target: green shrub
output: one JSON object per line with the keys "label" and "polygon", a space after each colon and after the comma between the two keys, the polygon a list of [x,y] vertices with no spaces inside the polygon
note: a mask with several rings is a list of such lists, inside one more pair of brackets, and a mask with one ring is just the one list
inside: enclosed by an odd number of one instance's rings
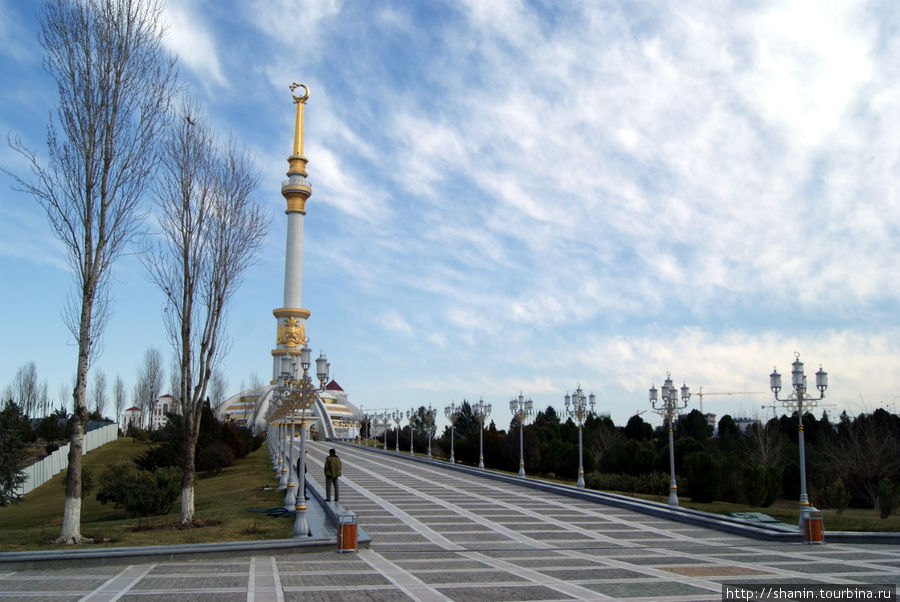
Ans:
{"label": "green shrub", "polygon": [[585,475],[585,483],[587,488],[606,491],[619,491],[629,493],[634,492],[634,485],[635,477],[624,473],[605,473],[593,472]]}
{"label": "green shrub", "polygon": [[182,451],[176,447],[171,445],[164,444],[151,447],[143,454],[134,458],[133,461],[139,470],[152,471],[160,468],[181,466],[184,460]]}
{"label": "green shrub", "polygon": [[743,472],[744,495],[749,505],[765,507],[771,506],[778,498],[780,491],[781,478],[777,470],[771,467],[764,467],[760,465],[746,466]]}
{"label": "green shrub", "polygon": [[244,445],[248,454],[255,451],[260,447],[264,440],[265,437],[255,436],[250,429],[244,426],[236,426],[232,423],[231,426],[244,444]]}
{"label": "green shrub", "polygon": [[230,466],[234,463],[235,457],[231,447],[225,443],[216,441],[210,444],[199,451],[196,458],[195,463],[197,470],[206,471],[209,475],[218,474],[225,467]]}
{"label": "green shrub", "polygon": [[66,436],[66,425],[65,418],[60,419],[59,415],[55,414],[42,418],[38,424],[35,430],[38,436],[42,439],[49,442],[63,440]]}
{"label": "green shrub", "polygon": [[654,495],[666,495],[669,484],[669,476],[661,472],[655,472],[636,475],[632,475],[621,473],[608,473],[592,472],[585,475],[585,483],[587,488],[598,490],[613,491],[619,491],[627,493],[638,493]]}
{"label": "green shrub", "polygon": [[883,478],[879,483],[877,491],[878,499],[878,505],[880,512],[881,519],[887,519],[894,511],[898,504],[898,490],[900,490],[898,484],[887,478]]}
{"label": "green shrub", "polygon": [[125,434],[127,437],[131,437],[133,442],[142,441],[148,441],[149,436],[146,430],[139,428],[133,424],[129,424]]}
{"label": "green shrub", "polygon": [[711,502],[717,499],[719,495],[721,482],[720,465],[707,451],[696,451],[686,455],[683,460],[687,493],[695,502]]}
{"label": "green shrub", "polygon": [[171,468],[161,468],[151,471],[139,470],[134,466],[126,464],[118,464],[109,467],[102,475],[100,489],[95,498],[102,503],[112,502],[114,507],[123,509],[131,515],[143,517],[168,513],[180,495],[181,471]]}
{"label": "green shrub", "polygon": [[852,497],[841,479],[837,479],[827,490],[826,497],[828,503],[831,507],[835,508],[838,515],[842,514],[843,510],[847,508]]}
{"label": "green shrub", "polygon": [[247,447],[230,423],[223,423],[219,430],[220,440],[226,444],[230,449],[234,458],[241,458],[246,456],[247,452]]}
{"label": "green shrub", "polygon": [[644,474],[636,476],[634,485],[636,493],[650,494],[664,496],[668,495],[670,480],[670,475],[659,471]]}

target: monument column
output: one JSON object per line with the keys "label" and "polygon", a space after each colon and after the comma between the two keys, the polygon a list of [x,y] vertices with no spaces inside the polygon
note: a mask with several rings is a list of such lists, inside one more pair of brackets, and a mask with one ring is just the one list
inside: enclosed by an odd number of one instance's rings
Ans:
{"label": "monument column", "polygon": [[[303,112],[309,93],[308,87],[302,84],[293,83],[290,87],[295,107],[295,114],[292,153],[288,158],[289,168],[287,174],[288,178],[281,187],[281,192],[286,202],[287,223],[283,302],[283,306],[272,311],[277,320],[276,347],[272,350],[273,360],[273,370],[272,381],[276,381],[281,370],[281,361],[285,356],[298,355],[306,340],[305,329],[305,322],[311,311],[301,308],[303,219],[306,213],[305,206],[311,192],[306,169],[307,160],[303,153]],[[297,88],[303,88],[303,94],[297,97],[294,93]]]}

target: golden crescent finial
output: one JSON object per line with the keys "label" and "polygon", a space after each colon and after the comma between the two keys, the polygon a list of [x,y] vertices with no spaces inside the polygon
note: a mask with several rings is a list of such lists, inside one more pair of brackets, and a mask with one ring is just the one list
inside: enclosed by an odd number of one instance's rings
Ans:
{"label": "golden crescent finial", "polygon": [[[309,96],[309,88],[304,84],[299,84],[295,82],[290,85],[291,92],[295,103],[301,103],[305,104]],[[292,93],[299,87],[302,87],[304,91],[303,95],[299,97]]]}

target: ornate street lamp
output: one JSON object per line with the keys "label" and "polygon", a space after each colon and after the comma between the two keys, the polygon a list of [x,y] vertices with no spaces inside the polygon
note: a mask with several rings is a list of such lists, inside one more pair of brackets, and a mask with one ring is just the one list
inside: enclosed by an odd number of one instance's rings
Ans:
{"label": "ornate street lamp", "polygon": [[363,440],[362,435],[365,422],[364,414],[360,411],[354,415],[354,419],[356,423],[357,429],[357,437],[358,443],[361,447],[363,444]]}
{"label": "ornate street lamp", "polygon": [[286,511],[291,511],[296,505],[296,501],[298,481],[295,477],[296,470],[293,464],[293,456],[295,423],[295,396],[291,395],[288,386],[293,379],[292,374],[296,373],[296,364],[287,356],[282,356],[281,371],[275,389],[275,400],[277,404],[276,414],[279,419],[279,429],[285,425],[284,415],[287,413],[289,417],[290,431],[289,441],[285,433],[281,438],[282,444],[287,443],[286,449],[281,452],[283,458],[287,457],[281,463],[281,482],[285,483],[283,487],[286,491],[284,501],[284,507]]}
{"label": "ornate street lamp", "polygon": [[[323,353],[316,361],[317,376],[321,386],[317,391],[308,372],[311,365],[310,357],[311,351],[307,345],[307,339],[300,351],[300,364],[303,370],[303,374],[299,381],[296,377],[296,360],[283,355],[280,373],[276,387],[278,398],[282,400],[281,411],[290,411],[291,435],[291,451],[293,447],[294,418],[298,402],[301,410],[300,427],[300,458],[305,466],[306,450],[306,412],[318,394],[318,390],[323,390],[328,376],[328,363]],[[293,530],[293,537],[306,537],[310,533],[306,516],[305,493],[305,470],[298,471],[299,488],[295,495],[295,519]],[[292,455],[289,451],[288,462],[292,469],[294,468]]]}
{"label": "ornate street lamp", "polygon": [[821,367],[816,373],[816,387],[819,392],[819,397],[813,398],[806,396],[807,382],[803,364],[799,359],[799,353],[795,351],[795,360],[792,365],[792,383],[793,393],[785,398],[781,398],[778,394],[782,387],[780,375],[775,368],[770,375],[770,387],[774,394],[776,400],[781,402],[784,408],[797,412],[800,472],[800,490],[801,522],[805,517],[810,505],[807,494],[806,483],[804,433],[803,420],[803,412],[816,406],[818,401],[824,398],[824,393],[828,386],[827,374]]}
{"label": "ornate street lamp", "polygon": [[[564,399],[566,411],[569,416],[575,419],[578,427],[578,448],[579,460],[578,473],[576,485],[579,488],[585,488],[583,464],[582,429],[585,419],[594,413],[595,401],[595,396],[592,392],[588,397],[584,396],[580,384],[571,396],[567,393]],[[590,409],[587,408],[589,402]]]}
{"label": "ornate street lamp", "polygon": [[678,506],[677,488],[675,474],[674,451],[674,438],[673,431],[675,418],[679,412],[685,408],[690,398],[689,388],[685,384],[681,387],[679,396],[679,390],[675,388],[672,382],[670,372],[667,372],[667,377],[662,387],[661,393],[662,399],[658,399],[655,384],[649,391],[649,398],[654,411],[664,417],[668,425],[668,429],[670,464],[670,487],[668,499],[668,505]]}
{"label": "ornate street lamp", "polygon": [[455,423],[459,417],[461,409],[461,405],[457,407],[453,401],[451,404],[445,407],[445,415],[449,420],[451,428],[451,448],[450,463],[455,465],[454,446],[454,435]]}
{"label": "ornate street lamp", "polygon": [[384,426],[384,451],[387,451],[388,445],[388,433],[390,429],[391,416],[389,412],[386,411],[381,414],[381,420]]}
{"label": "ornate street lamp", "polygon": [[520,395],[509,402],[511,412],[514,419],[519,423],[520,457],[518,476],[522,477],[526,476],[524,460],[523,431],[525,421],[533,415],[533,401],[530,399],[526,400],[520,391]]}
{"label": "ornate street lamp", "polygon": [[371,416],[371,423],[375,430],[374,441],[373,439],[373,444],[376,450],[378,449],[378,443],[377,439],[378,435],[378,428],[381,423],[381,417],[377,412]]}
{"label": "ornate street lamp", "polygon": [[433,433],[434,431],[435,415],[436,410],[429,404],[425,411],[426,428],[428,437],[427,458],[432,459],[431,445]]}
{"label": "ornate street lamp", "polygon": [[373,415],[369,413],[365,413],[363,416],[366,436],[365,439],[365,446],[370,448],[371,440],[371,436]]}
{"label": "ornate street lamp", "polygon": [[395,432],[395,453],[399,453],[399,435],[400,425],[404,417],[402,411],[398,410],[393,411],[392,418],[396,425]]}
{"label": "ornate street lamp", "polygon": [[406,416],[409,422],[410,436],[410,455],[414,457],[414,438],[413,427],[415,420],[416,422],[417,414],[414,410],[407,410]]}
{"label": "ornate street lamp", "polygon": [[483,399],[480,399],[477,403],[473,404],[472,409],[477,421],[478,421],[480,426],[479,433],[479,461],[478,468],[483,469],[485,468],[483,455],[483,436],[485,419],[491,414],[491,405],[484,403]]}

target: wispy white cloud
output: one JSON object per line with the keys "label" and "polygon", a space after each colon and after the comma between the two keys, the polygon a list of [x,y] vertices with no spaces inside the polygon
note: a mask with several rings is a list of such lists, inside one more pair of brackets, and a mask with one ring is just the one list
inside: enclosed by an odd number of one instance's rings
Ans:
{"label": "wispy white cloud", "polygon": [[213,34],[200,17],[199,10],[189,2],[169,3],[166,8],[167,34],[163,39],[164,44],[179,58],[180,63],[192,71],[197,79],[205,85],[212,83],[219,87],[226,87],[228,84],[219,61],[219,54]]}
{"label": "wispy white cloud", "polygon": [[264,37],[276,40],[292,51],[291,61],[295,61],[300,56],[312,59],[320,55],[322,49],[318,47],[321,33],[327,31],[328,20],[338,15],[341,11],[343,3],[339,0],[313,0],[305,1],[302,6],[291,0],[252,0],[248,2],[241,2],[241,10],[245,18],[256,26]]}
{"label": "wispy white cloud", "polygon": [[[409,387],[435,395],[509,397],[520,389],[544,401],[581,379],[587,387],[611,386],[616,404],[645,404],[646,388],[668,369],[691,384],[750,391],[763,388],[773,360],[788,363],[795,348],[832,371],[835,398],[882,398],[895,385],[888,368],[897,357],[893,311],[900,297],[895,257],[900,256],[900,146],[897,15],[870,3],[798,1],[734,5],[704,2],[569,4],[519,2],[383,3],[377,6],[324,0],[302,3],[281,0],[235,3],[214,14],[179,4],[192,33],[179,34],[189,76],[237,88],[225,98],[207,89],[211,117],[252,139],[265,172],[262,196],[274,215],[271,265],[283,260],[280,193],[293,116],[285,86],[299,80],[312,87],[305,128],[312,190],[304,242],[304,291],[329,290],[329,303],[372,308],[371,312],[348,311],[341,332],[383,331],[398,344],[382,351],[386,365],[417,365]],[[361,372],[341,383],[364,395],[396,397]],[[370,358],[371,341],[340,341]],[[232,53],[228,40],[253,52]]]}

